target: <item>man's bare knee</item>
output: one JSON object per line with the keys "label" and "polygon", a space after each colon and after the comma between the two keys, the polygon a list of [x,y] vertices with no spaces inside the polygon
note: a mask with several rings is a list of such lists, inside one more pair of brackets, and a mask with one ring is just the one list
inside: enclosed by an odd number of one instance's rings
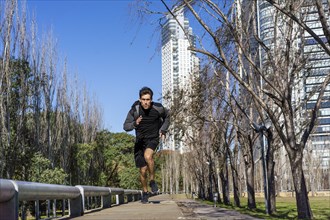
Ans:
{"label": "man's bare knee", "polygon": [[151,150],[153,149],[147,148],[144,154],[144,156],[145,160],[149,163],[150,162],[152,162],[153,158],[153,152],[155,151]]}
{"label": "man's bare knee", "polygon": [[153,159],[152,155],[147,155],[146,154],[145,159],[148,163],[152,161]]}
{"label": "man's bare knee", "polygon": [[141,167],[140,170],[140,174],[144,176],[146,175],[148,167],[147,169],[147,166],[143,166],[145,167]]}

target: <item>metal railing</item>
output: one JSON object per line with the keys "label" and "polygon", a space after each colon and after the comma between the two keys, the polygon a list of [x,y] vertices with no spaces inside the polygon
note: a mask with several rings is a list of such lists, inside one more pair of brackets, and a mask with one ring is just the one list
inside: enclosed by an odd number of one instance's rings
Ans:
{"label": "metal railing", "polygon": [[[0,220],[19,220],[19,202],[26,201],[35,201],[35,218],[40,220],[39,201],[48,201],[48,213],[50,213],[50,200],[54,200],[53,205],[53,217],[56,217],[56,200],[62,200],[62,216],[65,215],[65,201],[68,200],[68,217],[74,217],[81,216],[92,209],[88,205],[91,198],[100,198],[100,206],[96,209],[110,208],[114,199],[117,205],[124,203],[126,198],[126,202],[136,201],[141,198],[141,190],[131,190],[119,188],[104,187],[79,185],[75,186],[71,186],[31,182],[17,181],[5,179],[0,179]],[[24,211],[21,211],[21,219],[25,219]]]}

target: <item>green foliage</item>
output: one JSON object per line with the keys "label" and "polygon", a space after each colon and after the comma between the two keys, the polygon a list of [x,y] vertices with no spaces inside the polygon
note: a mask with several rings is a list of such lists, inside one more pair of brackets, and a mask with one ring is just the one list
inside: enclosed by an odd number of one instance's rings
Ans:
{"label": "green foliage", "polygon": [[81,172],[87,172],[89,168],[89,166],[93,157],[94,146],[89,144],[77,144],[77,151],[76,158],[79,168]]}
{"label": "green foliage", "polygon": [[[138,181],[138,179],[133,177],[138,175],[133,173],[135,172],[138,173],[138,171],[135,167],[133,159],[134,155],[133,156],[134,149],[133,151],[134,143],[134,137],[126,133],[109,133],[108,136],[108,144],[105,148],[105,165],[108,169],[107,175],[108,177],[106,184],[110,186],[114,186],[126,188],[135,187]],[[127,176],[132,178],[130,181],[126,182],[128,180]]]}
{"label": "green foliage", "polygon": [[36,182],[46,183],[55,184],[65,184],[65,180],[67,176],[67,175],[62,168],[58,168],[50,169],[50,161],[42,156],[40,153],[36,153],[32,159],[32,165],[30,170],[31,174],[30,173],[31,181]]}
{"label": "green foliage", "polygon": [[[118,187],[133,189],[139,189],[141,186],[139,178],[139,170],[135,167],[134,158],[134,147],[135,137],[126,133],[112,133],[106,130],[98,132],[94,142],[81,144],[77,143],[72,147],[70,159],[71,167],[66,174],[63,168],[56,167],[52,169],[50,160],[46,158],[39,152],[32,155],[32,158],[27,159],[29,163],[28,170],[28,179],[21,178],[19,179],[37,182],[59,184],[68,184],[68,178],[70,175],[71,185],[79,185],[77,184]],[[155,164],[156,170],[160,170],[161,157],[155,155]],[[160,172],[156,172],[156,181],[160,184]]]}
{"label": "green foliage", "polygon": [[106,130],[98,132],[94,142],[89,144],[77,144],[76,146],[75,159],[76,169],[73,173],[79,176],[77,184],[83,184],[105,186],[128,188],[136,189],[140,188],[139,177],[139,172],[137,168],[135,168],[133,151],[135,137],[126,133],[112,133]]}
{"label": "green foliage", "polygon": [[139,177],[140,174],[139,173],[138,168],[135,167],[135,163],[134,160],[133,155],[128,155],[127,157],[123,158],[122,162],[123,166],[119,169],[119,173],[120,187],[127,189],[138,189],[142,186],[141,185]]}
{"label": "green foliage", "polygon": [[55,168],[53,169],[47,169],[42,172],[38,181],[38,182],[54,184],[65,184],[65,180],[67,176],[67,175],[62,168]]}

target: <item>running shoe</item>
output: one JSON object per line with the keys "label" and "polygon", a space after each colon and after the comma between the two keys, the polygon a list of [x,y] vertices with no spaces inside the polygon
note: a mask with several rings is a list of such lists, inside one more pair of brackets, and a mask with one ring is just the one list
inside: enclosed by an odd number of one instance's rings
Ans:
{"label": "running shoe", "polygon": [[148,203],[148,192],[143,192],[142,194],[141,203],[145,204]]}
{"label": "running shoe", "polygon": [[153,180],[151,180],[149,186],[151,187],[151,191],[154,193],[158,192],[158,187],[155,181]]}

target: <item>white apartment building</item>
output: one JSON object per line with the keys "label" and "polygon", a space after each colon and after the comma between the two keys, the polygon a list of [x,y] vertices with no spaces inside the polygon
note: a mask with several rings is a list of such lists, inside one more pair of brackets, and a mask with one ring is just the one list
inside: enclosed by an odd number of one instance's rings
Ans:
{"label": "white apartment building", "polygon": [[[188,50],[188,47],[195,44],[195,39],[192,32],[192,28],[189,25],[188,19],[184,17],[184,14],[182,10],[178,10],[175,14],[176,18],[169,14],[166,19],[167,19],[162,29],[162,95],[166,97],[162,101],[165,107],[170,107],[174,98],[177,97],[180,91],[190,91],[192,77],[198,73],[199,65],[199,60],[197,57],[195,52]],[[175,137],[179,135],[174,123],[171,123],[170,133],[162,149],[167,150],[179,150],[181,153],[185,151],[185,143],[184,139]]]}

